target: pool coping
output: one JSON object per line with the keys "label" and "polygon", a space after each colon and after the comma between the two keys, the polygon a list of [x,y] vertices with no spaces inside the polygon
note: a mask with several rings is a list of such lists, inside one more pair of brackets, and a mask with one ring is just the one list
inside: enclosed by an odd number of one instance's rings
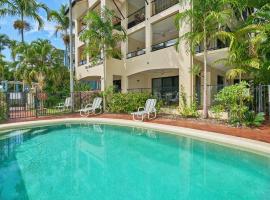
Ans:
{"label": "pool coping", "polygon": [[270,157],[270,144],[268,143],[240,137],[235,136],[227,135],[220,133],[211,132],[194,129],[181,127],[177,126],[167,125],[154,123],[135,121],[128,120],[122,119],[98,118],[63,118],[61,119],[54,119],[33,121],[21,122],[5,124],[0,124],[0,135],[4,133],[5,131],[23,128],[28,128],[33,127],[54,125],[61,124],[67,124],[71,123],[75,124],[86,123],[93,123],[113,125],[132,127],[145,128],[176,135],[180,136],[189,137],[195,139],[218,144],[239,149],[259,154],[262,154]]}

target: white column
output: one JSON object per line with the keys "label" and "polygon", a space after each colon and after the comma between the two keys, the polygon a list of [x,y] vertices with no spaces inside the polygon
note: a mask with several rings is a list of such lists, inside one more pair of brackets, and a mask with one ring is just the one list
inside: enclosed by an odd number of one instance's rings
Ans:
{"label": "white column", "polygon": [[[186,43],[186,41],[180,41],[179,48],[179,57],[180,61],[179,72],[179,90],[180,88],[180,91],[182,86],[186,95],[187,101],[189,104],[192,100],[193,96],[193,91],[192,78],[193,76],[191,72],[190,72],[192,65],[192,57],[191,53],[186,51],[189,47]],[[180,33],[179,31],[180,36],[187,32],[189,32],[191,29],[191,25],[188,23],[182,23],[182,25],[180,28]],[[181,6],[179,12],[181,12],[181,10],[188,9],[190,8],[190,5],[188,4]]]}
{"label": "white column", "polygon": [[78,59],[78,48],[79,44],[78,43],[79,39],[78,34],[78,28],[79,24],[78,20],[74,20],[75,28],[74,35],[75,33],[74,43],[75,47],[74,45],[75,50],[74,55],[75,53],[74,57],[75,55],[75,67],[74,65],[75,75],[76,79],[79,79],[79,76],[77,72],[78,62],[79,62]]}
{"label": "white column", "polygon": [[150,23],[151,13],[151,9],[152,11],[151,7],[152,5],[150,1],[148,1],[148,6],[147,3],[145,3],[146,9],[145,8],[146,12],[145,14],[146,18],[146,22],[145,33],[146,49],[146,53],[150,53],[151,52],[152,40],[152,28]]}

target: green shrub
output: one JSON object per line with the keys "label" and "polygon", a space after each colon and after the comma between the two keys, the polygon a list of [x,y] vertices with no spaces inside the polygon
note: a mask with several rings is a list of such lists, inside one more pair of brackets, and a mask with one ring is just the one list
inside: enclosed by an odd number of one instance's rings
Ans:
{"label": "green shrub", "polygon": [[212,105],[211,111],[213,114],[215,119],[220,119],[222,115],[222,112],[224,112],[224,109],[222,105],[214,105],[213,107]]}
{"label": "green shrub", "polygon": [[256,127],[261,126],[265,119],[265,115],[264,113],[260,113],[256,114],[256,113],[252,111],[249,111],[245,113],[244,118],[244,125],[247,126],[251,127],[255,126]]}
{"label": "green shrub", "polygon": [[199,116],[197,105],[196,101],[191,102],[191,103],[189,106],[187,102],[186,93],[182,91],[184,91],[184,88],[183,87],[181,88],[180,99],[179,112],[182,117],[185,117],[198,118]]}
{"label": "green shrub", "polygon": [[[112,93],[114,94],[110,94],[110,98],[106,101],[108,101],[108,109],[110,112],[119,113],[128,113],[136,111],[140,107],[144,107],[145,105],[146,100],[150,98],[153,98],[151,94],[145,93]],[[156,106],[157,110],[159,110],[162,103],[162,102],[159,101]]]}
{"label": "green shrub", "polygon": [[5,101],[5,99],[6,99],[4,94],[2,93],[0,93],[0,122],[6,120],[7,118],[7,114],[6,116],[7,112],[7,105]]}
{"label": "green shrub", "polygon": [[252,96],[250,94],[249,89],[249,85],[245,82],[241,82],[240,84],[236,84],[231,86],[228,86],[224,88],[216,95],[215,99],[215,103],[216,105],[212,107],[212,110],[215,110],[217,114],[223,112],[228,112],[229,119],[229,123],[233,125],[247,125],[247,126],[259,124],[256,122],[258,122],[262,119],[260,113],[257,118],[257,120],[255,114],[249,111],[249,106],[252,100]]}

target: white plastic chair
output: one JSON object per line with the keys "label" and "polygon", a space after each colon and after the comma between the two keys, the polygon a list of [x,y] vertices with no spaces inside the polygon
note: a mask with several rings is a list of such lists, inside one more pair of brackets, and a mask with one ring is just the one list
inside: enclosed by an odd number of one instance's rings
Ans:
{"label": "white plastic chair", "polygon": [[[87,104],[84,109],[79,110],[80,114],[82,117],[86,117],[90,115],[91,114],[101,114],[102,110],[102,105],[101,107],[102,99],[101,97],[97,97],[95,98],[94,99],[92,104]],[[99,113],[96,113],[96,110],[100,110]]]}
{"label": "white plastic chair", "polygon": [[[131,113],[133,117],[133,120],[141,119],[139,120],[143,121],[144,121],[145,114],[149,120],[151,119],[155,119],[157,114],[156,108],[155,108],[157,101],[156,99],[148,99],[146,102],[145,107],[141,107],[137,109],[139,110],[136,112]],[[151,118],[151,114],[154,114],[153,118],[152,116]]]}
{"label": "white plastic chair", "polygon": [[66,98],[64,103],[59,103],[57,107],[56,105],[56,108],[63,111],[67,109],[70,109],[72,105],[71,104],[71,97],[68,97]]}

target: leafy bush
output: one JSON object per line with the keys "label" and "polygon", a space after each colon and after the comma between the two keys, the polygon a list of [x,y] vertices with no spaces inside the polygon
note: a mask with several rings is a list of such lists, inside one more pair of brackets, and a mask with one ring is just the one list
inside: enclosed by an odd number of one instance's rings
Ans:
{"label": "leafy bush", "polygon": [[229,123],[233,125],[245,125],[249,126],[259,124],[258,122],[262,119],[260,114],[256,118],[255,114],[249,111],[249,106],[252,100],[252,96],[250,94],[249,90],[249,86],[246,82],[242,82],[239,84],[232,85],[224,88],[216,95],[215,100],[215,104],[217,104],[211,108],[217,112],[215,113],[224,112],[228,112],[229,116]]}
{"label": "leafy bush", "polygon": [[[146,100],[150,98],[153,98],[151,94],[145,93],[114,93],[110,95],[110,99],[108,101],[108,109],[110,112],[119,113],[128,113],[136,111],[140,107],[144,107],[145,105]],[[162,102],[159,101],[156,106],[157,110],[159,110],[162,103]]]}
{"label": "leafy bush", "polygon": [[224,112],[224,109],[222,105],[214,105],[216,106],[212,106],[211,111],[212,112],[215,119],[220,119],[222,115],[222,112]]}
{"label": "leafy bush", "polygon": [[182,91],[184,91],[183,87],[181,88],[180,99],[179,112],[182,117],[188,117],[195,118],[199,117],[199,115],[196,101],[191,102],[191,103],[189,106],[187,102],[186,93]]}
{"label": "leafy bush", "polygon": [[5,100],[5,95],[2,93],[0,93],[0,122],[6,120],[7,118],[6,113],[7,115],[7,106]]}
{"label": "leafy bush", "polygon": [[253,126],[257,127],[261,125],[264,121],[265,119],[265,115],[264,113],[260,113],[256,114],[256,113],[252,111],[249,111],[245,113],[244,118],[244,125],[247,126],[251,127]]}

